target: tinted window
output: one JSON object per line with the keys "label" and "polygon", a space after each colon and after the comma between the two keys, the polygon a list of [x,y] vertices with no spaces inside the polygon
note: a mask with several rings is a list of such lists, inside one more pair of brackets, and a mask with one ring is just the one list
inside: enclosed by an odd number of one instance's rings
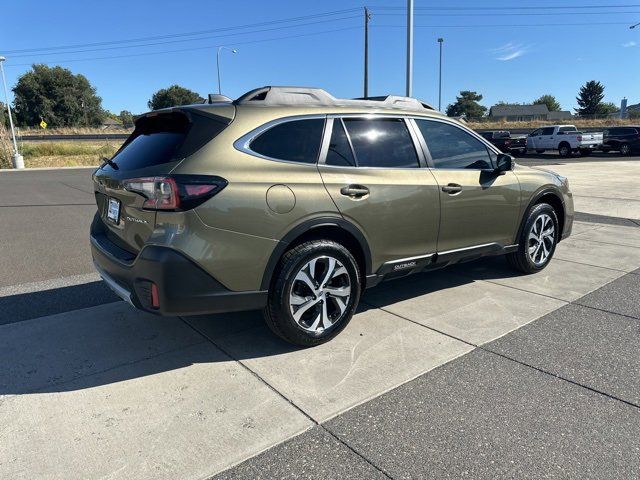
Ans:
{"label": "tinted window", "polygon": [[480,132],[480,135],[486,139],[490,140],[493,139],[493,132]]}
{"label": "tinted window", "polygon": [[554,129],[553,127],[549,127],[547,128],[543,128],[542,131],[541,135],[553,135],[554,131]]}
{"label": "tinted window", "polygon": [[403,119],[395,118],[375,119],[345,118],[343,120],[352,143],[358,167],[419,168],[417,155],[411,138],[406,125]]}
{"label": "tinted window", "polygon": [[632,135],[636,133],[635,129],[631,128],[622,128],[622,135]]}
{"label": "tinted window", "polygon": [[340,119],[335,119],[333,123],[333,129],[325,163],[328,165],[343,166],[354,166],[356,165],[352,150]]}
{"label": "tinted window", "polygon": [[271,158],[289,161],[314,164],[317,160],[324,124],[324,119],[311,119],[292,121],[278,124],[260,135],[250,143],[250,148],[255,152]]}
{"label": "tinted window", "polygon": [[559,127],[559,131],[562,132],[576,132],[577,130],[575,126],[567,126],[565,127]]}
{"label": "tinted window", "polygon": [[[112,159],[120,171],[128,171],[180,160],[192,154],[221,132],[227,126],[224,122],[193,114],[191,120],[184,114],[176,112],[173,113],[142,117],[136,122],[135,130]],[[106,164],[100,168],[104,170],[114,170],[110,165]]]}
{"label": "tinted window", "polygon": [[435,168],[462,169],[491,169],[492,165],[488,150],[484,144],[470,134],[455,126],[440,122],[425,120],[415,120],[425,139],[434,164]]}

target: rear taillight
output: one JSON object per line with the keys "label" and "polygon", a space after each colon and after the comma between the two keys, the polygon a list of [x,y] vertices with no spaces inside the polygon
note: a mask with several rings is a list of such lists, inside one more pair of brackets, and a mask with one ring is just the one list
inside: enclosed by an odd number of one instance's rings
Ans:
{"label": "rear taillight", "polygon": [[504,144],[506,145],[504,146],[508,146],[512,143],[511,142],[510,140],[505,140]]}
{"label": "rear taillight", "polygon": [[145,197],[142,208],[152,210],[188,210],[201,204],[222,190],[228,183],[225,179],[215,176],[185,175],[174,175],[170,176],[144,177],[124,180],[123,185],[126,190],[137,193]]}
{"label": "rear taillight", "polygon": [[582,138],[584,138],[580,135],[578,135],[577,138],[578,141],[582,141]]}

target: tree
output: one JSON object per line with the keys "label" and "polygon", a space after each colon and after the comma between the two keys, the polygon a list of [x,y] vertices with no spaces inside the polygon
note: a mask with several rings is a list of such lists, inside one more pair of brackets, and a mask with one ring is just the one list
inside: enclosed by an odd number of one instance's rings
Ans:
{"label": "tree", "polygon": [[459,96],[456,97],[456,102],[448,106],[446,110],[446,114],[451,117],[458,117],[463,116],[467,118],[477,118],[482,117],[488,109],[478,103],[483,97],[483,96],[473,91],[461,91]]}
{"label": "tree", "polygon": [[13,89],[15,96],[14,102],[17,122],[22,126],[36,126],[44,119],[50,127],[78,126],[80,125],[99,126],[104,118],[104,112],[101,105],[101,98],[96,94],[96,90],[84,76],[79,74],[75,75],[69,70],[58,66],[52,67],[37,64],[32,66],[32,70],[20,76],[16,85]]}
{"label": "tree", "polygon": [[125,128],[129,128],[133,126],[134,122],[134,118],[133,114],[129,111],[125,110],[122,110],[118,116],[119,119],[122,123]]}
{"label": "tree", "polygon": [[606,103],[601,103],[599,110],[597,113],[603,115],[607,115],[616,112],[618,112],[620,109],[615,103],[611,102],[604,102]]}
{"label": "tree", "polygon": [[159,90],[153,94],[152,98],[148,103],[148,107],[153,110],[183,105],[198,103],[202,103],[205,100],[197,93],[178,85],[173,85],[168,88]]}
{"label": "tree", "polygon": [[554,96],[550,94],[545,94],[533,101],[533,105],[541,104],[545,104],[550,112],[559,111],[561,110],[561,106]]}
{"label": "tree", "polygon": [[576,99],[579,106],[579,108],[575,109],[578,114],[582,116],[585,115],[592,115],[600,113],[601,104],[604,97],[604,91],[605,87],[599,82],[592,79],[580,88],[579,95]]}

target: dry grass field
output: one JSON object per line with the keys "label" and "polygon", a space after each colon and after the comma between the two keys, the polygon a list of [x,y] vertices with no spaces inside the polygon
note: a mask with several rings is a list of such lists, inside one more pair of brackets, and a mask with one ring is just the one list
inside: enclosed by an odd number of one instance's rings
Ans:
{"label": "dry grass field", "polygon": [[119,147],[122,142],[107,141],[93,142],[81,141],[83,142],[52,142],[24,143],[22,146],[22,152],[24,160],[26,168],[43,167],[97,166],[98,166],[104,157],[112,157]]}

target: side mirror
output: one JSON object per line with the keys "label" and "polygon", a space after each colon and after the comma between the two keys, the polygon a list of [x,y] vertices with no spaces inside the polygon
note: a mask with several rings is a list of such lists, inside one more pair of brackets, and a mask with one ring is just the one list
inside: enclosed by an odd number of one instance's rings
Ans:
{"label": "side mirror", "polygon": [[497,158],[495,171],[498,175],[502,175],[509,171],[513,169],[514,159],[511,155],[502,153],[503,154],[499,154]]}

